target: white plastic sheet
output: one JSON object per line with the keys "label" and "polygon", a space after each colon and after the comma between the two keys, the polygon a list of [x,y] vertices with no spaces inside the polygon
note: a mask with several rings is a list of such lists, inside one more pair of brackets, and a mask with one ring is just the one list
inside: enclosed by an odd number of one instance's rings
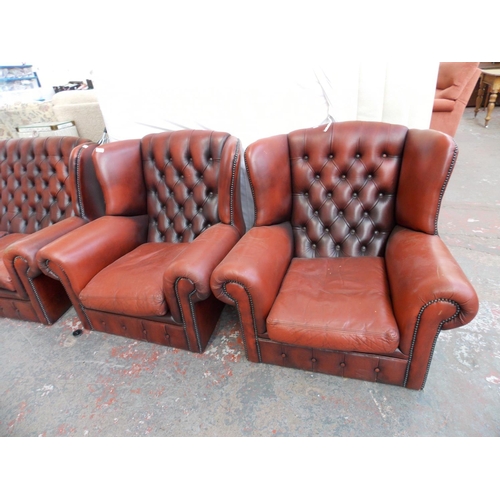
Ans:
{"label": "white plastic sheet", "polygon": [[403,64],[399,63],[330,61],[324,64],[303,68],[277,67],[270,64],[246,68],[245,72],[235,72],[231,66],[223,66],[214,71],[210,66],[191,68],[188,64],[180,68],[150,64],[146,76],[130,80],[124,85],[118,82],[113,68],[102,67],[95,71],[94,81],[111,141],[140,137],[152,132],[196,128],[226,131],[240,138],[245,147],[259,138],[288,132],[300,128],[314,127],[329,121],[366,120],[402,124],[412,128],[429,128],[438,67],[438,62]]}
{"label": "white plastic sheet", "polygon": [[[203,65],[180,61],[163,64],[155,59],[148,62],[142,56],[139,76],[124,82],[117,79],[116,66],[102,65],[94,71],[94,80],[110,141],[142,137],[146,134],[169,130],[192,129],[205,129],[229,132],[240,139],[244,148],[257,139],[324,124],[326,129],[332,121],[360,120],[381,121],[406,125],[411,128],[429,128],[438,67],[438,63],[432,62],[406,64],[375,61],[355,62],[330,60],[308,66],[266,63],[246,64],[243,72],[238,66],[221,64],[210,61]],[[243,170],[241,188],[245,221],[248,228],[253,224],[253,204],[246,176]]]}

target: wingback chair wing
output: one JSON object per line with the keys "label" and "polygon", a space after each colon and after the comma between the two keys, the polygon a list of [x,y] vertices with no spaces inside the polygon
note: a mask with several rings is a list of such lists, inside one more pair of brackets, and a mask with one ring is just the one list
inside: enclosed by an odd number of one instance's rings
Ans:
{"label": "wingback chair wing", "polygon": [[85,328],[198,352],[204,350],[216,325],[224,304],[213,297],[209,282],[212,271],[245,232],[238,186],[240,159],[239,141],[229,134],[215,131],[182,130],[149,135],[141,139],[114,142],[95,149],[93,159],[105,201],[105,215],[79,229],[69,238],[63,237],[41,249],[36,258],[48,276],[56,276],[64,285]]}
{"label": "wingback chair wing", "polygon": [[372,122],[343,122],[334,124],[325,132],[324,127],[301,130],[256,141],[246,149],[245,158],[255,204],[255,223],[215,269],[211,279],[212,290],[219,299],[238,308],[246,354],[249,360],[417,389],[424,387],[437,337],[441,330],[458,327],[472,320],[478,310],[478,299],[472,286],[438,235],[437,222],[442,197],[457,157],[456,145],[449,135],[431,130],[409,130],[403,126]]}
{"label": "wingback chair wing", "polygon": [[430,127],[432,129],[444,132],[454,137],[467,104],[481,73],[478,62],[442,62],[439,66],[438,75]]}
{"label": "wingback chair wing", "polygon": [[12,139],[0,142],[0,174],[1,178],[0,225],[0,316],[50,324],[57,320],[72,304],[61,284],[41,272],[36,259],[37,251],[48,243],[84,224],[89,220],[102,215],[103,203],[90,159],[91,152],[97,145],[86,140],[73,137],[48,137],[40,138]]}

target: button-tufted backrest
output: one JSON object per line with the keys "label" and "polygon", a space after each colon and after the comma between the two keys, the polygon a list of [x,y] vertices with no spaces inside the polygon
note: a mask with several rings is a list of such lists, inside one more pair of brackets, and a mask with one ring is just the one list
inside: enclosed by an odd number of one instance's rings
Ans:
{"label": "button-tufted backrest", "polygon": [[72,203],[72,191],[68,184],[70,155],[74,147],[88,140],[72,137],[47,137],[45,138],[28,138],[0,141],[0,231],[30,234],[75,214]]}
{"label": "button-tufted backrest", "polygon": [[395,224],[395,198],[407,130],[404,126],[370,122],[344,122],[334,124],[325,132],[323,127],[292,132],[288,135],[292,181],[292,212],[291,221],[294,233],[295,255],[301,257],[364,256],[383,256],[387,239]]}
{"label": "button-tufted backrest", "polygon": [[148,135],[141,140],[141,151],[147,195],[147,211],[149,218],[148,241],[190,242],[208,227],[219,222],[235,225],[243,233],[243,220],[238,192],[239,145],[237,140],[227,133],[203,130],[184,130]]}

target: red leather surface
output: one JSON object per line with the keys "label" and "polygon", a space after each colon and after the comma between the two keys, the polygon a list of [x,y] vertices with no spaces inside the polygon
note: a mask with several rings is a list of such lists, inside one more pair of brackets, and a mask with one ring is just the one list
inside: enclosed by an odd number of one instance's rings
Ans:
{"label": "red leather surface", "polygon": [[236,227],[220,223],[209,228],[186,247],[182,254],[166,262],[163,278],[163,288],[169,309],[176,320],[181,322],[181,316],[178,299],[179,291],[177,284],[180,279],[189,280],[193,286],[189,293],[189,300],[196,302],[207,299],[211,295],[210,278],[213,271],[239,239],[240,235]]}
{"label": "red leather surface", "polygon": [[410,130],[407,138],[397,194],[396,211],[396,223],[405,227],[430,234],[437,234],[437,222],[442,198],[458,154],[457,146],[452,138],[444,133],[433,130]]}
{"label": "red leather surface", "polygon": [[[191,242],[204,230],[220,221],[219,212],[219,188],[220,174],[232,169],[232,163],[221,165],[222,150],[230,135],[223,132],[183,130],[173,133],[169,132],[149,135],[142,139],[141,148],[147,194],[147,211],[150,217],[148,241]],[[224,181],[224,189],[230,189],[230,177]],[[228,216],[229,207],[220,208]],[[229,202],[230,195],[226,195],[223,201]]]}
{"label": "red leather surface", "polygon": [[103,145],[94,149],[92,156],[97,177],[103,192],[106,210],[106,215],[132,216],[141,215],[146,213],[145,187],[141,161],[140,140],[135,139],[115,142]]}
{"label": "red leather surface", "polygon": [[97,177],[92,156],[94,150],[99,146],[96,144],[88,143],[76,147],[71,151],[70,160],[69,184],[75,215],[86,220],[92,220],[105,215],[105,204],[102,189]]}
{"label": "red leather surface", "polygon": [[85,313],[91,322],[91,328],[94,330],[117,335],[137,340],[183,349],[188,349],[185,333],[182,325],[176,324],[172,319],[161,322],[146,318],[136,318],[124,315],[119,315],[101,311],[86,310]]}
{"label": "red leather surface", "polygon": [[[4,233],[1,239],[0,288],[1,292],[0,315],[50,324],[59,318],[70,305],[67,295],[60,283],[41,274],[36,258],[36,253],[41,247],[85,222],[73,216],[78,210],[78,202],[75,196],[76,191],[71,173],[74,167],[71,157],[73,149],[89,141],[73,137],[48,137],[46,138],[14,139],[0,142],[0,173],[2,188],[0,196],[0,232]],[[90,165],[82,169],[81,174],[85,175]]]}
{"label": "red leather surface", "polygon": [[[14,233],[10,234],[7,234],[0,239],[0,254],[2,258],[0,262],[0,288],[16,292],[16,286],[13,280],[12,275],[12,271],[8,272],[11,268],[10,264],[7,268],[8,259],[6,263],[6,261],[3,257],[8,247],[12,244],[25,238],[26,235],[19,233]],[[21,291],[22,296],[26,297],[24,290],[21,288],[20,293]]]}
{"label": "red leather surface", "polygon": [[245,152],[246,166],[251,165],[251,169],[247,170],[255,206],[255,226],[277,224],[290,220],[292,201],[290,196],[291,192],[291,178],[288,139],[286,134],[262,139],[248,146]]}
{"label": "red leather surface", "polygon": [[80,294],[80,299],[85,308],[92,309],[133,316],[164,316],[168,311],[163,288],[163,271],[185,248],[188,244],[146,243],[125,254],[98,273],[85,287]]}
{"label": "red leather surface", "polygon": [[271,340],[289,344],[305,346],[313,348],[371,353],[392,353],[397,349],[399,341],[398,328],[392,312],[392,308],[383,258],[378,257],[348,258],[293,259],[284,278],[281,288],[267,319],[267,332]]}
{"label": "red leather surface", "polygon": [[71,197],[67,184],[69,173],[68,167],[70,154],[73,148],[77,145],[88,141],[75,137],[49,137],[45,138],[15,139],[0,142],[0,175],[2,179],[2,189],[0,203],[0,230],[7,231],[11,233],[32,233],[65,218],[74,215]]}
{"label": "red leather surface", "polygon": [[31,234],[25,236],[9,246],[3,253],[3,259],[11,274],[15,276],[13,267],[15,258],[21,258],[25,260],[27,264],[27,277],[33,278],[41,274],[36,256],[38,251],[47,244],[85,224],[85,220],[75,216],[65,219]]}
{"label": "red leather surface", "polygon": [[216,297],[225,302],[233,304],[233,300],[227,293],[226,284],[234,282],[242,285],[252,298],[252,306],[258,334],[266,331],[265,320],[275,299],[284,276],[292,257],[292,236],[289,222],[280,225],[260,227],[254,227],[247,232],[229,253],[220,265],[214,270],[211,280],[211,287]]}
{"label": "red leather surface", "polygon": [[[388,243],[386,258],[387,271],[393,302],[394,312],[399,326],[401,338],[400,350],[408,355],[410,351],[416,326],[418,329],[418,337],[427,336],[433,341],[442,322],[445,329],[453,328],[469,323],[477,313],[479,305],[477,295],[469,281],[441,239],[435,235],[429,235],[403,228],[396,228]],[[419,314],[434,301],[443,301],[442,307],[447,311],[447,315],[442,312],[436,314],[433,321],[422,324],[418,323]]]}
{"label": "red leather surface", "polygon": [[286,136],[274,136],[249,145],[245,156],[256,207],[256,225],[235,246],[213,273],[210,286],[219,299],[238,308],[246,356],[251,360],[422,389],[425,383],[437,337],[441,329],[465,325],[477,314],[477,295],[437,234],[437,222],[442,198],[457,156],[456,146],[451,136],[432,130],[408,130],[404,127],[370,122],[333,123],[325,133],[324,127],[295,131]]}
{"label": "red leather surface", "polygon": [[241,143],[237,138],[230,136],[226,141],[222,150],[219,177],[219,184],[218,193],[219,199],[218,206],[220,220],[224,223],[235,226],[238,230],[240,234],[244,234],[245,228],[241,203],[241,197],[237,195],[240,188],[240,170],[243,157],[243,152]]}
{"label": "red leather surface", "polygon": [[342,377],[389,384],[400,386],[404,386],[405,374],[408,362],[405,358],[382,356],[378,355],[315,349],[306,347],[288,345],[267,340],[259,339],[259,351],[261,355],[261,362],[266,363]]}
{"label": "red leather surface", "polygon": [[406,127],[372,122],[344,122],[339,124],[333,124],[326,133],[323,126],[289,133],[290,161],[291,165],[293,206],[291,221],[294,231],[295,257],[382,256],[388,236],[394,224],[394,203],[407,131]]}
{"label": "red leather surface", "polygon": [[56,272],[57,276],[78,296],[85,286],[97,273],[116,260],[146,241],[146,216],[138,217],[132,217],[104,216],[83,226],[51,243],[42,248],[37,254],[37,260],[41,269],[50,276],[52,272]]}
{"label": "red leather surface", "polygon": [[[106,208],[106,215],[90,222],[72,234],[44,247],[38,252],[37,261],[46,275],[59,278],[63,283],[84,326],[92,329],[94,320],[106,317],[101,329],[133,338],[141,338],[141,318],[147,317],[151,325],[167,322],[182,324],[185,340],[175,342],[178,346],[198,352],[204,349],[214,329],[223,305],[213,297],[209,284],[210,273],[244,232],[239,189],[239,171],[241,159],[240,141],[226,133],[203,130],[183,130],[149,135],[141,139],[116,142],[93,148],[92,158],[96,166],[96,178],[101,186]],[[165,343],[161,326],[151,326],[154,333],[146,335],[152,342]],[[95,179],[88,176],[81,179],[80,185],[91,186]],[[82,148],[79,160],[83,165],[87,158]],[[82,210],[86,209],[82,197]]]}

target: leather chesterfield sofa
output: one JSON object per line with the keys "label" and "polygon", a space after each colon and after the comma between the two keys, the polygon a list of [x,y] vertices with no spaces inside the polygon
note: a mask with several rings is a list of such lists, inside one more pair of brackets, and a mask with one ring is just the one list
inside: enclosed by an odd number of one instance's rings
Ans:
{"label": "leather chesterfield sofa", "polygon": [[403,126],[372,122],[335,122],[326,132],[323,127],[301,130],[256,141],[245,150],[245,160],[255,205],[255,223],[215,269],[211,281],[212,290],[219,299],[238,308],[247,359],[252,361],[395,385],[420,390],[425,384],[437,338],[441,330],[455,328],[470,322],[478,311],[478,298],[472,286],[438,235],[438,216],[442,197],[456,161],[457,148],[451,136],[432,130],[409,130]]}
{"label": "leather chesterfield sofa", "polygon": [[224,304],[213,297],[209,282],[212,271],[245,232],[239,192],[240,145],[236,138],[226,133],[202,130],[183,130],[148,135],[141,139],[114,142],[95,149],[92,155],[97,175],[105,201],[105,215],[76,230],[68,237],[62,237],[41,249],[37,257],[39,264],[47,275],[58,279],[65,287],[84,328],[197,352],[204,350],[216,325]]}
{"label": "leather chesterfield sofa", "polygon": [[97,146],[84,139],[72,137],[49,137],[29,139],[11,139],[0,142],[0,168],[1,184],[0,219],[0,316],[49,324],[54,322],[72,305],[61,284],[41,272],[36,259],[37,251],[48,243],[84,224],[90,219],[101,215],[103,207],[90,158],[90,152]]}

